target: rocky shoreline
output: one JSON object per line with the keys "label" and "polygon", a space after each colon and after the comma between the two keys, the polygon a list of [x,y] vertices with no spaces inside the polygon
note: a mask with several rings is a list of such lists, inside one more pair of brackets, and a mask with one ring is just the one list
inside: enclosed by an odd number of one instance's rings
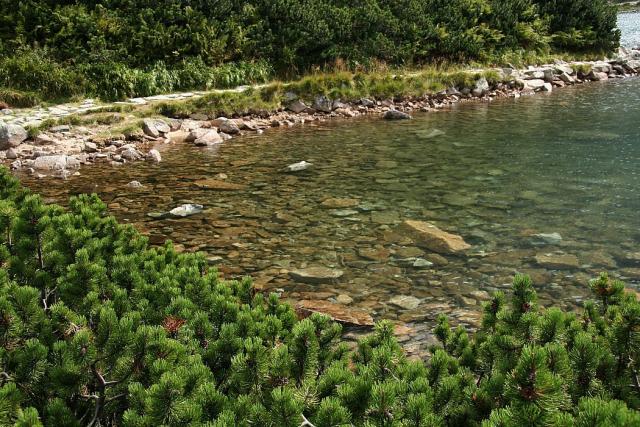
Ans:
{"label": "rocky shoreline", "polygon": [[[617,59],[603,61],[567,63],[560,61],[554,64],[518,70],[513,67],[495,69],[500,78],[493,85],[482,76],[470,87],[451,87],[444,91],[415,98],[391,99],[360,99],[354,102],[344,102],[319,95],[312,100],[300,99],[293,94],[288,94],[285,105],[275,112],[233,118],[213,117],[197,113],[183,119],[145,118],[140,129],[127,135],[100,136],[100,132],[109,126],[96,127],[59,125],[33,136],[12,116],[13,112],[4,110],[4,118],[0,116],[0,161],[14,169],[33,174],[39,178],[54,177],[65,178],[77,172],[81,166],[104,163],[116,166],[143,160],[160,163],[162,154],[155,148],[160,144],[184,142],[196,146],[211,146],[248,133],[263,133],[266,129],[290,126],[336,118],[350,118],[368,115],[377,115],[389,120],[410,119],[413,111],[426,112],[445,108],[459,102],[486,101],[502,97],[518,97],[583,83],[635,76],[640,73],[640,49],[620,49]],[[176,98],[183,99],[198,94],[183,94],[130,100],[132,104],[139,105]]]}

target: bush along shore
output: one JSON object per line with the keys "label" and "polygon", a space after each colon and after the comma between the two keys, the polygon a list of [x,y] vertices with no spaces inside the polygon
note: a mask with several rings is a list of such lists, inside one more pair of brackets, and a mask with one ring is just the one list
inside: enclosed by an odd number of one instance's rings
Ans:
{"label": "bush along shore", "polygon": [[0,101],[13,106],[25,106],[42,101],[88,97],[112,100],[189,90],[204,90],[253,83],[275,77],[291,78],[340,63],[351,69],[372,70],[381,62],[395,67],[445,63],[503,63],[539,55],[565,53],[576,55],[613,51],[619,44],[620,32],[616,27],[617,7],[606,0],[372,0],[349,2],[341,0],[218,0],[164,0],[161,8],[152,2],[121,0],[56,2],[41,0],[23,0],[17,5],[11,0],[0,1]]}
{"label": "bush along shore", "polygon": [[361,74],[346,72],[314,75],[297,81],[206,93],[186,93],[135,99],[115,104],[95,105],[90,99],[81,105],[52,107],[47,110],[5,111],[0,127],[0,158],[13,169],[27,171],[40,176],[68,177],[83,165],[105,162],[115,166],[138,160],[161,161],[161,154],[156,148],[159,143],[186,142],[198,146],[214,145],[248,132],[262,132],[269,128],[299,124],[310,121],[340,117],[345,118],[376,114],[388,119],[407,119],[412,111],[428,111],[468,100],[489,100],[499,97],[518,97],[581,83],[633,76],[640,72],[640,51],[620,49],[617,59],[603,61],[566,63],[557,60],[556,64],[524,69],[506,68],[477,71],[451,71],[431,70],[402,74]]}
{"label": "bush along shore", "polygon": [[485,305],[482,326],[472,334],[440,317],[434,333],[440,342],[432,346],[428,360],[409,360],[398,345],[392,323],[382,321],[355,343],[342,340],[342,326],[324,315],[297,313],[274,294],[264,295],[254,290],[249,280],[222,282],[202,254],[179,254],[171,244],[149,249],[147,240],[130,226],[119,225],[96,196],[82,195],[70,199],[68,210],[48,204],[20,186],[5,167],[0,170],[0,425],[31,426],[214,426],[443,426],[640,426],[640,303],[635,294],[604,274],[590,283],[594,298],[580,312],[568,313],[552,307],[539,308],[530,278],[516,275],[510,295],[498,293]]}

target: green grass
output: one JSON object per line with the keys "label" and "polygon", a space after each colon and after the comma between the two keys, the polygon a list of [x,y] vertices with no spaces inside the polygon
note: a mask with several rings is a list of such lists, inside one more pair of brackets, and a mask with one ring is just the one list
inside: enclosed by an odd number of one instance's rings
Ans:
{"label": "green grass", "polygon": [[283,106],[286,93],[293,93],[299,98],[311,103],[316,96],[323,95],[346,102],[372,97],[379,99],[420,97],[429,94],[433,94],[452,86],[460,87],[471,87],[478,78],[484,77],[491,83],[496,83],[501,79],[500,74],[494,70],[476,72],[451,68],[431,67],[416,71],[409,71],[358,73],[343,71],[313,74],[292,82],[275,82],[260,88],[254,88],[241,92],[212,93],[197,99],[167,102],[156,104],[151,112],[170,117],[183,118],[195,113],[205,114],[209,116],[221,116],[245,115],[252,112],[263,111],[272,112]]}
{"label": "green grass", "polygon": [[35,106],[43,102],[39,95],[34,92],[15,90],[14,89],[0,88],[0,102],[6,103],[9,107],[14,108],[27,108]]}
{"label": "green grass", "polygon": [[121,112],[132,111],[128,106],[116,106],[114,107],[105,107],[104,109],[83,113],[71,115],[55,119],[47,119],[42,121],[39,125],[27,127],[28,136],[33,139],[39,134],[48,130],[56,126],[64,125],[77,126],[94,126],[105,125],[109,126],[124,122],[128,119]]}

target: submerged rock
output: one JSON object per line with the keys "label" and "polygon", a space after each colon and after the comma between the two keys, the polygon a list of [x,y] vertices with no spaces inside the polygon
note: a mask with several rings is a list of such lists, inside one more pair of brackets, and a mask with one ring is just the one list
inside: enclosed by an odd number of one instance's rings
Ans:
{"label": "submerged rock", "polygon": [[323,300],[301,300],[296,306],[296,310],[301,316],[306,317],[314,313],[325,314],[335,321],[346,324],[358,326],[374,326],[374,320],[368,312]]}
{"label": "submerged rock", "polygon": [[177,217],[185,217],[197,214],[203,212],[203,206],[198,204],[184,204],[169,211],[169,215],[170,214]]}
{"label": "submerged rock", "polygon": [[324,267],[308,267],[310,268],[293,270],[289,272],[289,276],[294,280],[299,282],[312,284],[327,283],[334,283],[345,274],[342,270],[332,269]]}
{"label": "submerged rock", "polygon": [[574,255],[561,253],[548,253],[546,254],[536,254],[535,259],[536,263],[546,268],[553,269],[577,269],[580,265],[578,258]]}
{"label": "submerged rock", "polygon": [[222,180],[216,179],[203,179],[201,180],[195,181],[195,185],[201,188],[223,191],[230,191],[241,190],[245,188],[245,186],[240,184],[233,183]]}
{"label": "submerged rock", "polygon": [[431,129],[433,130],[416,132],[416,135],[424,139],[430,139],[445,135],[445,132],[438,129]]}
{"label": "submerged rock", "polygon": [[423,247],[432,251],[445,254],[456,254],[462,252],[471,248],[471,246],[465,242],[463,238],[460,236],[443,231],[434,225],[427,222],[414,220],[405,220],[401,227],[415,242],[418,246]]}
{"label": "submerged rock", "polygon": [[412,116],[407,113],[401,111],[395,110],[389,110],[384,114],[383,118],[387,120],[407,120],[412,119]]}
{"label": "submerged rock", "polygon": [[137,189],[142,188],[145,186],[138,181],[135,180],[128,183],[127,186],[129,188]]}
{"label": "submerged rock", "polygon": [[324,200],[321,204],[322,207],[332,209],[336,209],[353,208],[359,205],[359,200],[355,199],[343,198],[330,198]]}
{"label": "submerged rock", "polygon": [[434,263],[425,259],[421,258],[416,258],[412,265],[415,268],[421,269],[433,267]]}
{"label": "submerged rock", "polygon": [[353,301],[353,297],[352,299],[349,295],[343,294],[341,294],[336,297],[336,302],[343,305],[348,305],[352,303]]}
{"label": "submerged rock", "polygon": [[283,171],[289,173],[300,172],[308,169],[312,166],[314,166],[312,164],[306,161],[302,161],[297,163],[291,164],[287,166],[283,169]]}
{"label": "submerged rock", "polygon": [[551,233],[544,233],[534,234],[533,237],[545,243],[554,245],[559,243],[562,241],[562,237],[559,233],[555,232]]}
{"label": "submerged rock", "polygon": [[420,304],[421,300],[413,296],[405,295],[400,295],[390,298],[389,303],[400,308],[407,310],[413,310],[417,308]]}
{"label": "submerged rock", "polygon": [[154,149],[153,149],[149,151],[146,156],[146,160],[157,163],[161,162],[161,156],[158,150]]}

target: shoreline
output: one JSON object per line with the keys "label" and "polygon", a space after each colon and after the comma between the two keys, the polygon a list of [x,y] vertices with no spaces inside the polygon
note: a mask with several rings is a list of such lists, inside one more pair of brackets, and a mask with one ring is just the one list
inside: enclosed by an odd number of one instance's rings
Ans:
{"label": "shoreline", "polygon": [[[293,126],[316,121],[377,115],[390,120],[409,119],[411,112],[420,111],[425,112],[441,110],[462,102],[489,102],[497,98],[516,98],[585,83],[633,77],[640,75],[640,50],[621,48],[617,59],[603,61],[558,63],[523,69],[508,68],[477,70],[482,73],[497,73],[498,79],[490,83],[484,75],[476,74],[474,83],[465,87],[452,87],[438,92],[421,95],[382,99],[361,98],[345,102],[322,95],[304,99],[291,92],[286,92],[277,111],[256,111],[252,114],[231,118],[195,112],[186,117],[172,118],[146,115],[140,116],[128,115],[130,133],[113,134],[117,124],[115,110],[135,114],[135,106],[124,108],[122,102],[99,107],[85,101],[83,111],[97,111],[94,124],[83,125],[82,116],[72,116],[68,121],[75,124],[59,124],[35,134],[14,121],[5,122],[0,114],[0,162],[13,170],[32,174],[39,178],[65,178],[78,172],[81,167],[96,164],[109,164],[114,167],[130,162],[143,161],[161,162],[161,155],[153,146],[171,143],[185,143],[197,146],[212,146],[246,134],[261,134],[267,129]],[[197,93],[186,93],[130,100],[130,104],[149,106],[173,102],[203,96]],[[227,92],[242,94],[242,90],[236,89]],[[60,106],[49,109],[55,112],[61,110]]]}

